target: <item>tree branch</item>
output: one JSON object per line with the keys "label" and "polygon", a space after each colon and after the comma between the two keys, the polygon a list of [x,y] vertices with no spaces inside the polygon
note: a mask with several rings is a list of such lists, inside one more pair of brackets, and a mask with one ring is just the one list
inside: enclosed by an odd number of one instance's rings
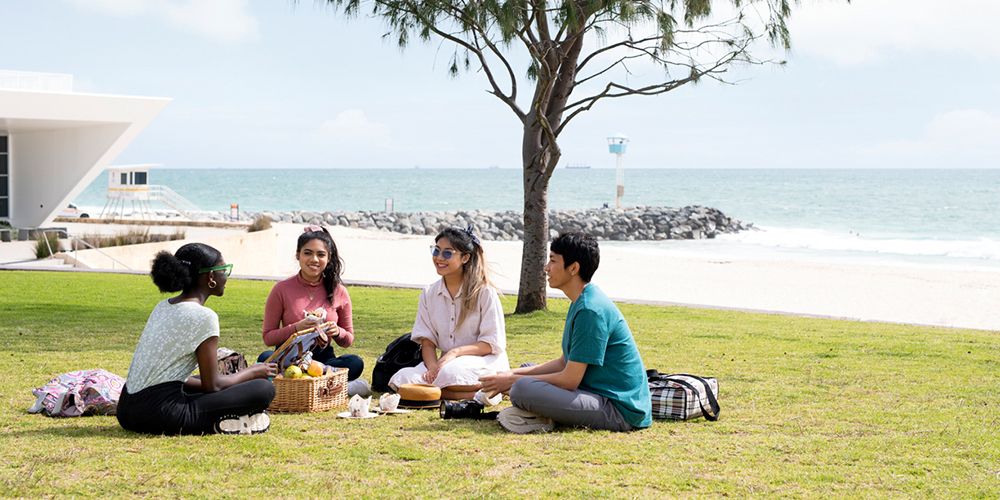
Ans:
{"label": "tree branch", "polygon": [[[466,21],[475,26],[477,30],[472,32],[473,36],[476,36],[476,31],[480,33],[483,40],[487,46],[501,62],[504,66],[508,74],[511,85],[511,92],[504,96],[516,104],[517,94],[517,78],[511,65],[488,35],[488,29],[473,20],[469,19],[465,17]],[[523,122],[524,113],[518,108],[515,112]],[[458,10],[457,15],[465,16],[464,11]],[[499,89],[494,84],[494,96]],[[486,66],[485,62],[480,58],[484,67]]]}
{"label": "tree branch", "polygon": [[611,70],[618,66],[623,64],[626,60],[644,57],[646,54],[635,54],[633,55],[623,56],[619,58],[619,59],[602,70],[596,73],[577,81],[574,85],[578,86]]}
{"label": "tree branch", "polygon": [[654,36],[634,41],[630,40],[627,40],[609,45],[600,49],[596,50],[590,54],[581,62],[577,66],[577,73],[578,73],[595,57],[601,54],[620,47],[626,47],[632,44],[636,44],[647,43],[662,38],[658,36]]}
{"label": "tree branch", "polygon": [[[513,97],[504,93],[500,88],[485,56],[480,48],[465,40],[441,29],[430,19],[426,18],[412,2],[402,2],[394,6],[418,20],[431,32],[466,49],[475,54],[481,65],[493,90],[491,93],[507,105],[523,123],[526,115],[519,107]],[[497,53],[498,58],[510,69],[508,61],[501,55]],[[515,80],[511,70],[512,81]],[[402,5],[408,7],[403,10]]]}
{"label": "tree branch", "polygon": [[597,102],[603,99],[624,97],[632,95],[656,95],[668,92],[688,83],[695,81],[705,76],[715,78],[716,73],[726,72],[724,67],[741,56],[746,54],[747,45],[744,44],[738,49],[717,60],[712,66],[706,69],[699,69],[693,65],[689,65],[692,71],[687,78],[649,85],[639,88],[634,88],[613,82],[608,82],[603,91],[598,94],[586,97],[565,106],[561,111],[564,112],[572,110],[569,116],[564,120],[556,132],[557,136],[576,116],[591,109]]}

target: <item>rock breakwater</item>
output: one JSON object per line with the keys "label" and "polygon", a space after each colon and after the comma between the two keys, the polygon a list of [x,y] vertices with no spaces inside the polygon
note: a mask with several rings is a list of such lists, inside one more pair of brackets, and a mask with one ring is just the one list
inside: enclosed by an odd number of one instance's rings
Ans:
{"label": "rock breakwater", "polygon": [[[727,216],[718,209],[700,206],[688,206],[681,208],[659,207],[638,207],[623,209],[554,210],[549,212],[550,234],[554,236],[564,231],[583,231],[603,240],[630,241],[680,239],[701,239],[712,238],[723,233],[732,233],[753,228],[753,223],[745,223]],[[483,239],[506,241],[523,239],[523,218],[519,211],[488,211],[474,210],[448,212],[318,212],[304,211],[244,213],[242,218],[253,218],[263,215],[276,222],[328,225],[419,235],[436,235],[441,229],[451,226],[465,227],[471,223]]]}

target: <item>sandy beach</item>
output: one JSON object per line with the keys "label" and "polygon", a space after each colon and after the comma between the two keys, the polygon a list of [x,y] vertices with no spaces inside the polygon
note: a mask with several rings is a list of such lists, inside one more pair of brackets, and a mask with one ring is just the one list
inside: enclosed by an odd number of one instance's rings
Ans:
{"label": "sandy beach", "polygon": [[[594,279],[611,297],[622,301],[701,306],[863,320],[993,330],[1000,330],[1000,273],[988,269],[966,270],[923,266],[811,261],[807,259],[783,260],[712,255],[678,255],[649,246],[602,243],[602,263]],[[430,264],[428,247],[433,243],[431,236],[413,236],[332,226],[331,230],[345,262],[344,279],[349,283],[421,287],[438,278]],[[186,228],[187,241],[203,241],[220,249],[238,277],[276,279],[289,276],[297,270],[293,253],[301,225],[277,224],[271,230],[249,233],[238,229]],[[176,249],[183,242],[171,242],[75,252],[81,267],[122,271],[123,264],[133,271],[144,272],[152,256],[160,249]],[[516,294],[521,252],[521,242],[484,242],[496,285],[507,294]],[[96,231],[92,224],[67,224],[74,235]],[[100,231],[113,232],[126,226],[102,226]],[[559,297],[562,293],[550,290],[550,296]],[[174,228],[157,228],[164,232]]]}

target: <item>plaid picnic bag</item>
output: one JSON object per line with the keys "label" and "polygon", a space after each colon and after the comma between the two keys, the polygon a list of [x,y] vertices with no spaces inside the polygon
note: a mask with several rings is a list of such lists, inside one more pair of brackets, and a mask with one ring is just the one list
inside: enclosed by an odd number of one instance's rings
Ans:
{"label": "plaid picnic bag", "polygon": [[718,381],[714,378],[705,378],[688,374],[663,374],[654,369],[646,371],[652,402],[652,417],[660,419],[687,420],[703,416],[710,421],[718,421],[720,409],[717,399],[718,391]]}

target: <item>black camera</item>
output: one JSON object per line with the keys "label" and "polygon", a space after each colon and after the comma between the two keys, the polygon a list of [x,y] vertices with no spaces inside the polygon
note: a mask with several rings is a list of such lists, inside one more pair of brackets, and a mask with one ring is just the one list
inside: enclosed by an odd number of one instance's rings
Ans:
{"label": "black camera", "polygon": [[475,400],[467,399],[469,400],[451,401],[442,401],[439,412],[442,419],[462,419],[491,420],[496,418],[498,412],[484,412],[484,405]]}

